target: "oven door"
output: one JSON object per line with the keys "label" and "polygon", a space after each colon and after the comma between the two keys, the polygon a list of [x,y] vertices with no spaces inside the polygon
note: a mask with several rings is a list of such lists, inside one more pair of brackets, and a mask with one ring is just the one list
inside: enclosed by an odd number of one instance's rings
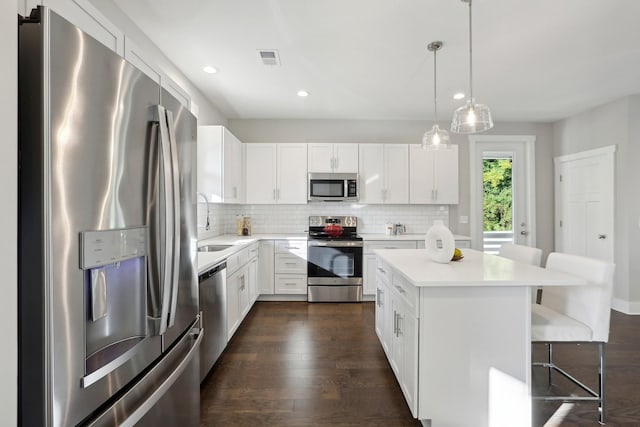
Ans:
{"label": "oven door", "polygon": [[363,244],[362,241],[333,241],[311,240],[308,243],[308,285],[362,285]]}

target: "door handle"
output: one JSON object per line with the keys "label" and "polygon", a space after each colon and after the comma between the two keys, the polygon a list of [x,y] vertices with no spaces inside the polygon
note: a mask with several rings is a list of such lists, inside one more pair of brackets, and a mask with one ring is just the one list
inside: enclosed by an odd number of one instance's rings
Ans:
{"label": "door handle", "polygon": [[530,233],[529,232],[524,230],[520,232],[521,235],[526,236]]}
{"label": "door handle", "polygon": [[606,235],[604,234],[599,234],[598,236],[598,240],[599,239],[603,240],[606,239]]}

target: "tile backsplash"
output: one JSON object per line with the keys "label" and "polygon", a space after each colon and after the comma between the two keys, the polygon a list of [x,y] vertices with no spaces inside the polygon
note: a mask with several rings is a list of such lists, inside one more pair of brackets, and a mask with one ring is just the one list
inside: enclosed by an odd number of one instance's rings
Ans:
{"label": "tile backsplash", "polygon": [[432,205],[362,205],[338,202],[328,203],[310,203],[306,205],[235,205],[209,204],[210,230],[206,231],[204,227],[206,223],[206,203],[198,203],[198,238],[207,238],[222,234],[236,234],[236,216],[251,216],[252,233],[302,233],[308,230],[308,217],[312,215],[353,215],[358,217],[358,232],[363,233],[384,233],[384,227],[386,223],[403,223],[406,227],[406,233],[425,233],[435,220],[441,220],[448,226],[449,215],[448,206]]}

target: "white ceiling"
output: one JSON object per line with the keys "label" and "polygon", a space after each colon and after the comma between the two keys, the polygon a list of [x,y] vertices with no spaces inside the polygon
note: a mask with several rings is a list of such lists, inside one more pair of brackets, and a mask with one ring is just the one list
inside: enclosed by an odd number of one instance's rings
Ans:
{"label": "white ceiling", "polygon": [[[452,96],[457,91],[468,92],[468,5],[457,0],[114,0],[185,74],[230,119],[264,118],[429,120],[433,118],[433,55],[425,48],[430,41],[443,40],[444,46],[438,56],[439,119],[448,122],[454,109],[465,101],[453,101]],[[496,121],[553,121],[624,96],[640,93],[640,2],[632,0],[473,0],[474,95],[477,101],[489,105]],[[280,55],[281,67],[267,67],[259,61],[257,49],[277,49]],[[205,74],[202,69],[207,64],[220,69],[216,75]],[[300,98],[295,94],[300,88],[309,91],[309,98]]]}

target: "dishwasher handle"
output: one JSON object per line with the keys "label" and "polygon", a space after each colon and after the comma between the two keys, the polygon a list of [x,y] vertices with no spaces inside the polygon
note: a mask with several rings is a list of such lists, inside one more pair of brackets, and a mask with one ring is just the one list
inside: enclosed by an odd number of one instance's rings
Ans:
{"label": "dishwasher handle", "polygon": [[226,269],[226,261],[220,262],[222,263],[217,264],[205,272],[199,275],[199,281],[201,281],[221,272]]}

